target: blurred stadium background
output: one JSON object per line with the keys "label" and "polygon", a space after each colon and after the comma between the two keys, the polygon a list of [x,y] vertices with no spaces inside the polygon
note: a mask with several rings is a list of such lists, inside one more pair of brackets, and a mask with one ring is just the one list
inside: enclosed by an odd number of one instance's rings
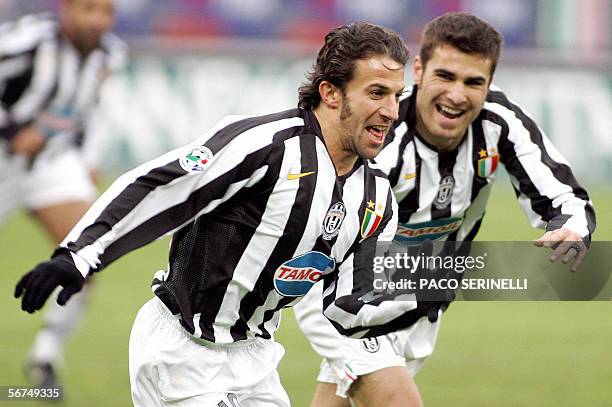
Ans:
{"label": "blurred stadium background", "polygon": [[[507,44],[494,81],[529,111],[575,168],[580,181],[592,192],[598,216],[597,240],[612,241],[612,23],[612,1],[606,0],[206,0],[116,0],[118,19],[115,31],[129,43],[131,60],[125,70],[108,81],[90,131],[100,154],[107,179],[165,151],[194,139],[226,114],[254,114],[295,107],[298,88],[326,32],[339,24],[362,19],[395,28],[409,42],[412,55],[417,52],[420,31],[426,21],[447,11],[470,11],[486,19],[503,32]],[[417,379],[427,405],[436,406],[542,405],[547,406],[609,406],[612,399],[612,362],[609,346],[612,341],[611,303],[462,303],[453,304],[445,321],[438,348]],[[67,406],[117,406],[130,404],[127,364],[127,345],[130,327],[137,310],[151,295],[148,286],[154,270],[165,267],[166,240],[122,258],[97,279],[97,289],[81,330],[69,343],[64,374]],[[52,251],[42,232],[21,212],[0,229],[0,275],[2,319],[0,341],[0,385],[25,385],[22,369],[25,353],[40,322],[40,316],[28,317],[20,311],[11,293],[18,276]],[[308,405],[319,361],[295,326],[289,310],[277,339],[286,346],[287,354],[281,366],[281,375],[295,407]],[[535,238],[540,233],[530,229],[503,178],[496,187],[480,240],[518,240]],[[30,12],[57,10],[58,0],[0,0],[0,23]]]}

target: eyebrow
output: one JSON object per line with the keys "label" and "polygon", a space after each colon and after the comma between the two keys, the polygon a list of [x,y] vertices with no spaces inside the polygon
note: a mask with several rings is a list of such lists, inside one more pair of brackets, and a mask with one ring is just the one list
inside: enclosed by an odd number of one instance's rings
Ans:
{"label": "eyebrow", "polygon": [[[385,85],[378,83],[373,83],[368,86],[368,89],[375,88],[385,91],[389,92],[393,90],[389,87]],[[405,87],[404,87],[397,92],[395,93],[404,93],[405,91]]]}
{"label": "eyebrow", "polygon": [[[472,76],[474,77],[469,77],[464,80],[464,82],[479,83],[479,84],[488,82],[486,78],[482,76]],[[435,74],[447,76],[456,77],[454,73],[443,68],[438,68],[434,70]]]}

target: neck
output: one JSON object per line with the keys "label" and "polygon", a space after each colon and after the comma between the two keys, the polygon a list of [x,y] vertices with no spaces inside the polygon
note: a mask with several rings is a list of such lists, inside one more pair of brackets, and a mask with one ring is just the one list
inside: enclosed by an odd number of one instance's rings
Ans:
{"label": "neck", "polygon": [[347,174],[353,167],[358,159],[357,155],[345,147],[342,142],[342,127],[338,118],[338,114],[334,111],[320,106],[312,110],[319,123],[328,153],[334,165],[337,175],[340,176]]}

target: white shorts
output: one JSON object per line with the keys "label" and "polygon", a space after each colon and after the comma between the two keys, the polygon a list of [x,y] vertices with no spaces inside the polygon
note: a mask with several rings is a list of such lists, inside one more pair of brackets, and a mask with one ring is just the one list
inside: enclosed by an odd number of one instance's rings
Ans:
{"label": "white shorts", "polygon": [[34,166],[30,169],[27,168],[27,160],[22,156],[9,155],[5,145],[0,147],[0,224],[4,221],[13,210],[20,206],[33,210],[47,207],[65,202],[80,201],[94,201],[96,194],[96,189],[90,178],[88,167],[75,148],[70,148],[60,153],[48,156],[42,155],[36,159]]}
{"label": "white shorts", "polygon": [[406,366],[411,376],[415,376],[427,358],[433,353],[440,325],[440,319],[435,323],[430,323],[425,316],[408,329],[373,338],[363,339],[354,339],[345,337],[340,334],[336,330],[322,313],[322,284],[318,283],[310,291],[294,308],[297,322],[316,352],[324,358],[317,381],[337,384],[337,395],[345,397],[352,383],[360,376],[389,367],[400,366]]}
{"label": "white shorts", "polygon": [[247,407],[290,407],[289,398],[281,384],[276,369],[284,353],[284,348],[273,340],[258,339],[225,345],[219,345],[195,338],[186,331],[157,297],[145,304],[138,313],[131,332],[129,348],[129,366],[132,397],[135,406],[152,407],[156,406]]}

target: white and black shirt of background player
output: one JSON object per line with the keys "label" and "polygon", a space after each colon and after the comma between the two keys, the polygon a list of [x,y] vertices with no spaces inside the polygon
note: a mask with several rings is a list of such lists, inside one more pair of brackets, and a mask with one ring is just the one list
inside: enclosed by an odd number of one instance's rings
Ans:
{"label": "white and black shirt of background player", "polygon": [[270,338],[280,322],[280,309],[296,304],[314,283],[306,274],[311,272],[324,274],[324,313],[342,334],[358,337],[389,332],[410,325],[427,313],[411,301],[385,301],[394,297],[384,295],[366,304],[361,297],[372,289],[372,262],[377,242],[392,241],[397,225],[396,204],[385,174],[371,161],[359,158],[349,174],[337,176],[314,113],[300,108],[274,114],[250,118],[228,117],[197,141],[159,157],[123,175],[104,193],[70,233],[55,254],[72,261],[83,275],[99,270],[121,256],[167,234],[173,234],[167,270],[156,273],[152,284],[154,292],[191,335],[216,343],[230,343],[255,337]]}
{"label": "white and black shirt of background player", "polygon": [[416,242],[426,239],[446,239],[452,241],[473,240],[480,228],[498,164],[503,164],[508,172],[519,203],[533,227],[545,228],[549,231],[564,227],[579,234],[588,246],[595,227],[595,212],[586,191],[578,183],[568,163],[528,114],[495,86],[491,87],[479,116],[471,123],[461,144],[451,152],[441,151],[427,143],[416,131],[416,86],[401,100],[399,118],[386,140],[384,149],[375,159],[387,173],[399,206],[397,241]]}
{"label": "white and black shirt of background player", "polygon": [[125,64],[127,56],[127,47],[120,39],[111,33],[105,33],[101,40],[101,45],[83,57],[69,41],[61,35],[59,23],[48,14],[25,16],[14,22],[6,23],[0,27],[0,142],[10,140],[21,129],[35,122],[49,136],[62,136],[62,147],[73,145],[80,146],[83,142],[84,128],[98,100],[99,86],[104,79]]}

